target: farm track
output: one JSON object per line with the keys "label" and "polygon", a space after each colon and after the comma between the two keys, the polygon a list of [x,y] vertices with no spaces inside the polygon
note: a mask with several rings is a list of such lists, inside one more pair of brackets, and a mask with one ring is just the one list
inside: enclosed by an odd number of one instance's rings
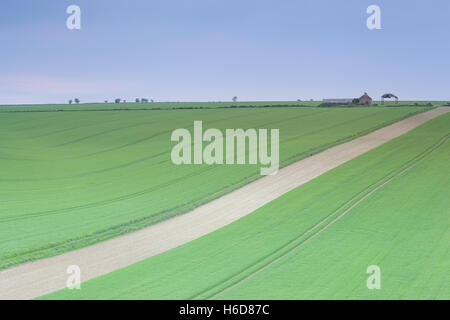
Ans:
{"label": "farm track", "polygon": [[81,249],[72,251],[61,255],[28,263],[8,269],[0,271],[0,299],[29,299],[64,288],[67,277],[66,270],[69,265],[77,265],[81,268],[83,281],[111,272],[186,243],[218,229],[250,213],[287,192],[344,163],[380,145],[409,131],[433,118],[450,111],[450,108],[438,108],[408,118],[343,144],[333,147],[315,155],[292,164],[280,170],[276,175],[263,177],[245,186],[197,208],[185,214],[164,221],[158,224]]}

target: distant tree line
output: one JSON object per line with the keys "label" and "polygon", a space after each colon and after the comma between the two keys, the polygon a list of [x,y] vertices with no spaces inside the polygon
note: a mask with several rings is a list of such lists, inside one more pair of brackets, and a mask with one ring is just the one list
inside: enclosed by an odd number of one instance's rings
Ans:
{"label": "distant tree line", "polygon": [[[149,99],[145,98],[136,98],[135,101],[135,103],[147,103],[149,102]],[[115,101],[115,103],[121,103],[122,101],[120,98],[116,98]],[[150,101],[153,103],[154,101],[152,98]],[[123,103],[126,103],[126,100],[124,100],[123,99]]]}
{"label": "distant tree line", "polygon": [[[140,98],[142,99],[136,98],[135,102],[138,103],[148,103],[149,101],[149,100],[150,99],[144,98]],[[154,102],[154,101],[152,98],[150,101],[152,102]]]}
{"label": "distant tree line", "polygon": [[70,105],[71,104],[74,102],[77,104],[81,103],[79,102],[81,101],[77,98],[76,98],[73,100],[71,99],[68,101]]}
{"label": "distant tree line", "polygon": [[[149,103],[149,102],[153,103],[154,101],[153,99],[141,98],[136,98],[135,101],[137,103]],[[124,98],[123,100],[120,98],[116,98],[113,102],[117,104],[122,103],[126,103],[126,101]],[[78,104],[80,103],[80,100],[77,98],[73,99],[68,100],[68,103],[71,104],[75,103]],[[104,103],[107,104],[108,102],[108,100],[104,100]]]}

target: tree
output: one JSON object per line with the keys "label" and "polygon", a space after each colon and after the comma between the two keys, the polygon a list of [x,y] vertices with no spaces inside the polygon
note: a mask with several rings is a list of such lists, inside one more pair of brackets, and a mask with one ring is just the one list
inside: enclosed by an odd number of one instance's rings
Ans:
{"label": "tree", "polygon": [[359,104],[360,102],[359,98],[355,98],[352,100],[352,104]]}
{"label": "tree", "polygon": [[236,102],[238,98],[237,96],[234,96],[232,99],[233,102]]}
{"label": "tree", "polygon": [[151,99],[151,103],[155,102],[153,101],[155,100]]}
{"label": "tree", "polygon": [[67,102],[70,104],[72,104],[73,101],[71,99]]}
{"label": "tree", "polygon": [[382,104],[384,104],[384,99],[386,99],[395,98],[396,102],[394,103],[398,104],[398,97],[395,95],[391,93],[385,93],[387,94],[383,94],[381,98],[382,98]]}
{"label": "tree", "polygon": [[136,98],[135,101],[136,103],[140,103],[140,99],[138,98]]}
{"label": "tree", "polygon": [[141,98],[141,103],[148,103],[148,99],[144,98]]}
{"label": "tree", "polygon": [[116,105],[117,104],[121,102],[121,99],[120,98],[116,98],[115,101]]}
{"label": "tree", "polygon": [[79,104],[80,102],[81,101],[77,98],[74,99],[75,103]]}
{"label": "tree", "polygon": [[108,102],[108,100],[104,100],[104,103],[107,104]]}

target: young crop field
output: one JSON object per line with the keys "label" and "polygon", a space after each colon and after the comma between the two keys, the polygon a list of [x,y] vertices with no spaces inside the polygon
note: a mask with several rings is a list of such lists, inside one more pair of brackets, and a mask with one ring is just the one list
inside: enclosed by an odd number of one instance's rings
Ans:
{"label": "young crop field", "polygon": [[276,106],[291,107],[313,107],[319,105],[321,101],[241,101],[231,102],[157,102],[137,103],[133,102],[107,103],[55,104],[41,105],[8,105],[0,106],[0,112],[44,112],[67,111],[98,111],[121,110],[155,110],[200,109],[229,108],[270,107]]}
{"label": "young crop field", "polygon": [[[179,247],[130,266],[83,283],[81,290],[64,290],[42,297],[53,299],[317,299],[450,299],[450,283],[448,275],[450,260],[448,248],[450,241],[449,198],[450,172],[450,112],[417,128],[412,131],[350,161],[295,189],[239,220],[210,234]],[[366,287],[367,267],[377,265],[381,271],[381,290],[370,290]]]}
{"label": "young crop field", "polygon": [[205,128],[275,128],[280,130],[280,161],[283,166],[416,113],[430,109],[422,107],[365,107],[355,108],[216,108],[197,110],[112,111],[68,112],[0,112],[0,269],[75,249],[123,234],[183,213],[260,177],[258,165],[187,165],[175,166],[169,156],[174,143],[170,142],[171,132],[178,128],[192,129],[194,120],[202,120]]}
{"label": "young crop field", "polygon": [[[240,108],[286,107],[318,107],[322,102],[320,101],[239,101],[235,102],[164,102],[142,103],[129,102],[123,103],[102,103],[60,104],[51,104],[45,105],[41,104],[35,105],[0,105],[0,113],[9,112],[34,112],[91,111],[131,110],[167,110],[190,109]],[[449,103],[445,101],[397,101],[385,101],[383,105],[380,101],[374,101],[374,105],[379,106],[399,107],[412,106],[419,106],[423,107],[434,106],[440,106]],[[352,105],[347,106],[359,108],[364,106]]]}

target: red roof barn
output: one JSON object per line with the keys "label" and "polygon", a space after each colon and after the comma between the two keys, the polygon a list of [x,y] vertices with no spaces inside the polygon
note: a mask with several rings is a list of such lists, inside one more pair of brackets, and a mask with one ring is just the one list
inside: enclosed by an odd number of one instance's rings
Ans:
{"label": "red roof barn", "polygon": [[359,98],[359,104],[369,105],[372,104],[372,99],[367,93],[363,93],[365,94]]}

